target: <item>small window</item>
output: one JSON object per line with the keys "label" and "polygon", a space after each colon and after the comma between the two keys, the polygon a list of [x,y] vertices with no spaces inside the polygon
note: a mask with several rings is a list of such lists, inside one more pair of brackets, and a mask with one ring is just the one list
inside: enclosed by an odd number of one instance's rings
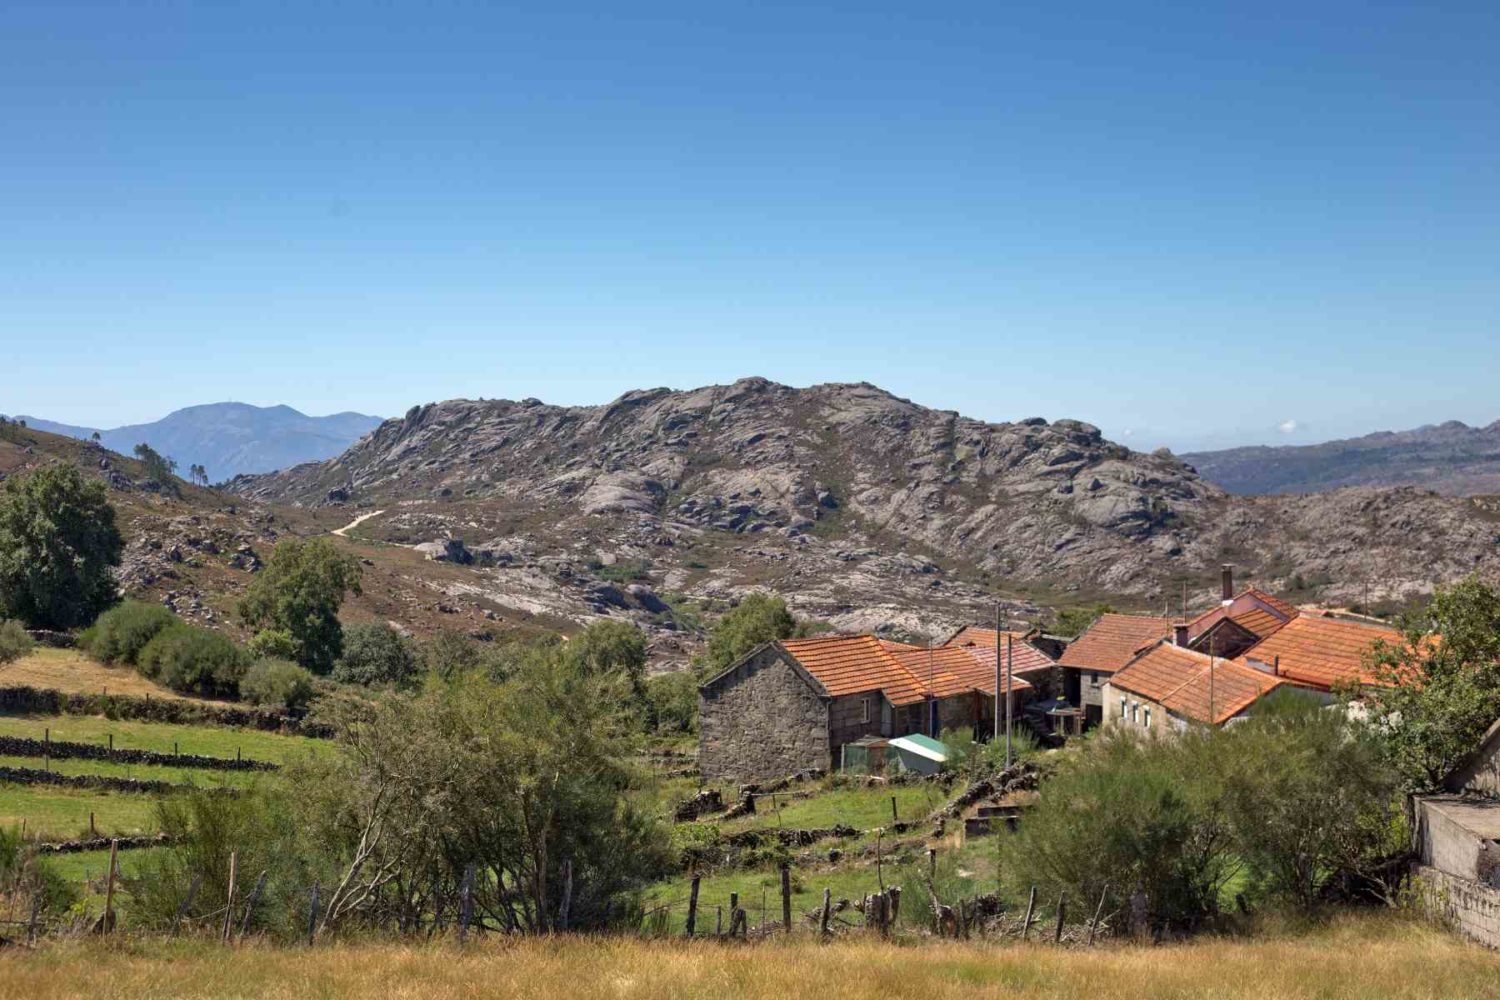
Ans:
{"label": "small window", "polygon": [[1130,717],[1132,722],[1136,722],[1138,718],[1139,703],[1135,702],[1132,702],[1130,708]]}
{"label": "small window", "polygon": [[1151,708],[1145,707],[1143,714],[1143,723],[1146,728],[1150,728],[1151,722]]}
{"label": "small window", "polygon": [[871,721],[872,707],[872,698],[865,697],[862,701],[862,707],[863,711],[862,722],[867,724]]}
{"label": "small window", "polygon": [[1123,720],[1127,715],[1128,699],[1122,697],[1120,700],[1120,716]]}
{"label": "small window", "polygon": [[1090,681],[1092,686],[1098,686],[1099,682],[1099,673],[1096,671],[1092,671],[1090,675]]}

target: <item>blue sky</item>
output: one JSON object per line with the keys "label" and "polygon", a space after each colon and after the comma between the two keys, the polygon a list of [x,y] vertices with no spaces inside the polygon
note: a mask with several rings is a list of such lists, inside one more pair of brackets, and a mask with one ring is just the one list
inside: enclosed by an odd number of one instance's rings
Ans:
{"label": "blue sky", "polygon": [[394,415],[414,403],[459,396],[602,402],[634,386],[690,387],[756,373],[791,384],[868,380],[919,402],[989,419],[1082,417],[1136,448],[1306,441],[1456,418],[1479,424],[1500,418],[1500,58],[1500,3],[1257,3],[1253,4],[565,3],[542,4],[7,4],[0,8],[0,227],[0,410],[98,426],[153,419],[180,405],[225,399]]}

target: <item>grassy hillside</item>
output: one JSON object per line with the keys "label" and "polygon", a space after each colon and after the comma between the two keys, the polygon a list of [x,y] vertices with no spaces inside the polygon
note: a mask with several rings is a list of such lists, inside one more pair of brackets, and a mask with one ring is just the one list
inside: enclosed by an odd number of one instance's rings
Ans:
{"label": "grassy hillside", "polygon": [[29,951],[10,948],[0,953],[0,995],[41,999],[83,996],[264,997],[469,997],[756,998],[836,1000],[874,996],[964,1000],[982,997],[1051,998],[1055,999],[1371,997],[1436,998],[1495,996],[1500,988],[1500,955],[1428,927],[1383,915],[1357,915],[1316,927],[1239,939],[1207,939],[1158,947],[1115,945],[1085,952],[1034,944],[999,947],[979,941],[907,948],[864,938],[823,946],[807,941],[735,947],[622,939],[482,940],[462,950],[454,943],[384,945],[358,944],[280,950],[252,944],[228,950],[203,941],[72,940]]}

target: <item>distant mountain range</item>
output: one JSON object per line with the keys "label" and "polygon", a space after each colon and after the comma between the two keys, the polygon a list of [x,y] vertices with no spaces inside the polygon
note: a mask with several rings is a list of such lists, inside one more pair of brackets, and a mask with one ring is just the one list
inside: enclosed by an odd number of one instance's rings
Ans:
{"label": "distant mountain range", "polygon": [[151,423],[123,426],[108,430],[64,424],[32,416],[17,416],[38,430],[85,439],[97,432],[105,447],[127,455],[142,441],[177,462],[184,478],[190,465],[203,464],[211,481],[226,480],[238,474],[263,473],[336,456],[382,422],[381,418],[350,412],[318,417],[308,416],[288,406],[259,407],[241,403],[226,402],[187,407]]}
{"label": "distant mountain range", "polygon": [[1304,446],[1254,446],[1181,455],[1205,478],[1231,492],[1241,494],[1303,494],[1350,486],[1418,485],[1453,497],[1500,493],[1500,420],[1483,427],[1471,427],[1458,420],[1400,432],[1380,432],[1360,437]]}

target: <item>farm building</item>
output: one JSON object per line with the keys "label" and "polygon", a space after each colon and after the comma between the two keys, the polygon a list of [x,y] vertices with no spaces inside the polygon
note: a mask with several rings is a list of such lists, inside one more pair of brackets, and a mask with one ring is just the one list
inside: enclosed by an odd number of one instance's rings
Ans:
{"label": "farm building", "polygon": [[1273,633],[1241,655],[1238,659],[1253,667],[1267,671],[1291,684],[1320,692],[1329,692],[1334,685],[1351,681],[1365,684],[1377,682],[1364,661],[1376,641],[1399,645],[1403,640],[1401,634],[1393,629],[1369,623],[1324,617],[1302,612]]}
{"label": "farm building", "polygon": [[[700,771],[708,780],[765,780],[809,769],[832,769],[840,760],[843,747],[867,737],[896,737],[914,733],[936,735],[944,729],[971,728],[983,733],[993,728],[996,694],[993,650],[963,646],[922,648],[864,635],[784,640],[763,645],[700,687]],[[1011,684],[1014,712],[1033,691],[1031,683],[1016,675]]]}
{"label": "farm building", "polygon": [[1492,947],[1500,947],[1500,719],[1484,735],[1474,753],[1445,779],[1442,794],[1413,797],[1412,807],[1416,886],[1431,910],[1466,935]]}
{"label": "farm building", "polygon": [[1162,733],[1177,731],[1194,722],[1220,726],[1243,716],[1258,700],[1285,684],[1281,679],[1232,660],[1221,659],[1161,640],[1136,656],[1125,667],[1110,677],[1104,686],[1105,725]]}
{"label": "farm building", "polygon": [[1098,725],[1104,719],[1104,689],[1110,677],[1128,664],[1139,651],[1173,634],[1173,620],[1162,617],[1108,613],[1103,615],[1068,646],[1058,663],[1063,669],[1063,699],[1082,709],[1084,726]]}

